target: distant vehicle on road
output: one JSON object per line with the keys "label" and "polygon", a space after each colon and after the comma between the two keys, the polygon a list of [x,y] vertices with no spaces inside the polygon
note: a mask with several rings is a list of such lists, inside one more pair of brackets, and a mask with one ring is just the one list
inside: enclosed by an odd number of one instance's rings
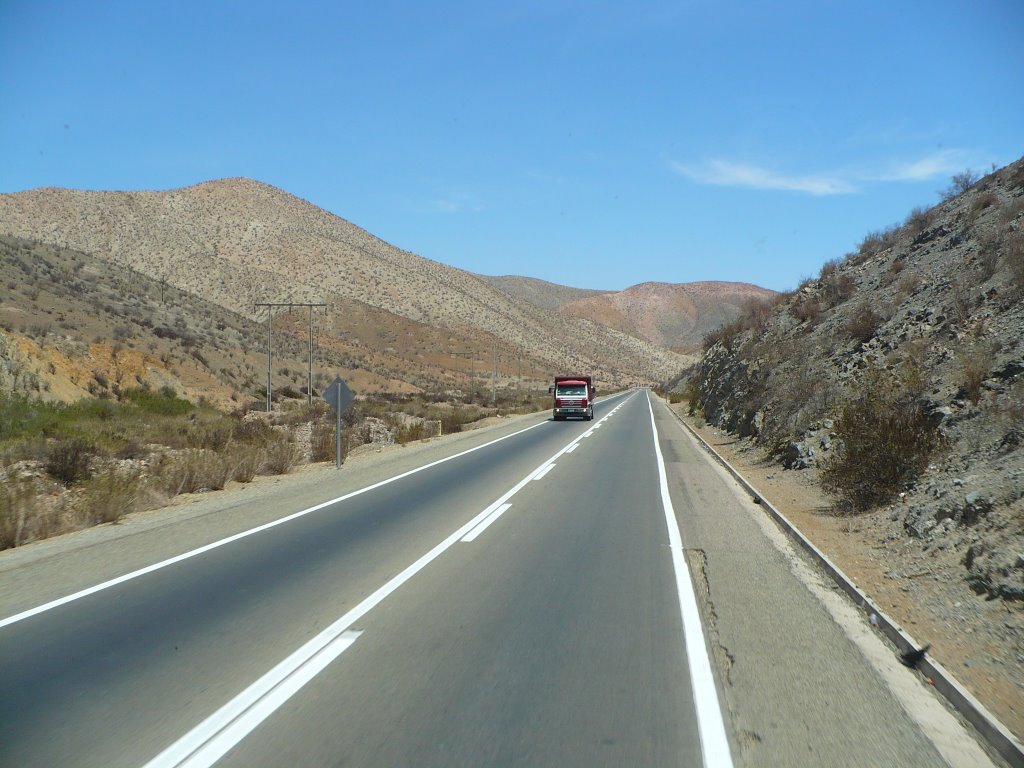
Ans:
{"label": "distant vehicle on road", "polygon": [[555,377],[555,383],[548,391],[554,395],[553,416],[554,421],[563,420],[571,416],[580,417],[588,421],[593,419],[593,400],[596,394],[596,389],[593,385],[592,377],[588,375],[566,375]]}

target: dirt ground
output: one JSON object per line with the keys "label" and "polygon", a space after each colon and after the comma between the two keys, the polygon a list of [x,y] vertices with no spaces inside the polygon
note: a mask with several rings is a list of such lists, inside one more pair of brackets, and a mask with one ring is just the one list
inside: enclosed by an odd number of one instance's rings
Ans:
{"label": "dirt ground", "polygon": [[686,415],[685,405],[674,405],[673,409],[729,462],[888,615],[921,643],[931,643],[930,654],[1018,738],[1024,741],[1024,604],[1000,600],[988,600],[975,594],[965,582],[966,570],[958,553],[928,546],[904,533],[900,507],[896,506],[857,516],[840,516],[832,513],[829,499],[818,486],[815,470],[785,470],[752,443],[707,426]]}

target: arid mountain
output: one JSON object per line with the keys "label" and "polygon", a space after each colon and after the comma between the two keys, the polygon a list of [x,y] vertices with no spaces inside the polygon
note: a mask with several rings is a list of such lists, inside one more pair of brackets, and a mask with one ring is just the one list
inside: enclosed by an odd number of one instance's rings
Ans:
{"label": "arid mountain", "polygon": [[476,275],[482,280],[512,297],[544,309],[556,309],[567,303],[584,298],[603,295],[607,291],[574,288],[534,278],[512,275],[498,276]]}
{"label": "arid mountain", "polygon": [[[387,370],[377,361],[381,376],[398,375],[405,384],[434,386],[439,379],[455,383],[468,367],[478,371],[490,367],[492,355],[473,350],[496,350],[507,376],[513,363],[543,377],[555,369],[591,370],[606,384],[659,380],[685,362],[679,355],[654,344],[582,318],[566,318],[514,298],[466,272],[399,250],[340,218],[273,187],[247,179],[228,179],[166,192],[95,192],[48,188],[0,196],[0,234],[60,247],[135,270],[155,281],[257,321],[266,316],[255,311],[255,302],[328,302],[331,338],[354,343],[358,360],[391,355],[401,360],[412,353],[431,358],[429,382],[421,380],[424,371]],[[362,308],[361,314],[386,313],[384,346],[370,345],[350,319],[352,305]]]}
{"label": "arid mountain", "polygon": [[[226,407],[264,396],[267,373],[267,325],[159,282],[129,268],[76,251],[0,235],[0,389],[49,400],[71,401],[87,395],[117,395],[119,390],[136,386],[169,387],[192,400],[204,397]],[[492,350],[482,344],[452,341],[450,334],[350,300],[337,299],[335,306],[345,319],[345,332],[336,330],[331,318],[315,315],[314,390],[318,391],[340,373],[356,392],[413,392],[416,381],[434,390],[482,387],[468,376],[471,361],[489,359]],[[281,311],[274,319],[273,390],[298,392],[307,385],[308,351],[308,313]],[[465,373],[445,372],[446,359],[429,350],[447,346],[456,353]],[[526,381],[539,374],[525,362],[517,371]],[[409,338],[420,344],[398,351],[396,341]],[[508,366],[502,381],[508,383]]]}
{"label": "arid mountain", "polygon": [[747,283],[717,282],[698,282],[678,284],[650,282],[633,286],[623,291],[582,298],[561,305],[558,310],[564,314],[594,321],[667,348],[686,353],[696,352],[707,333],[732,321],[740,314],[745,304],[751,301],[763,301],[773,296],[775,292]]}

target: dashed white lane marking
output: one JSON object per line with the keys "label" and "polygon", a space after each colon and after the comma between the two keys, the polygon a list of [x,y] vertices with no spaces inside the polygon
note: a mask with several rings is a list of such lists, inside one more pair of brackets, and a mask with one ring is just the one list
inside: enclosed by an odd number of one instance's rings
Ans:
{"label": "dashed white lane marking", "polygon": [[545,467],[533,477],[533,480],[540,480],[554,468],[556,464],[550,464]]}
{"label": "dashed white lane marking", "polygon": [[572,445],[569,449],[566,450],[566,453],[569,454],[575,451],[579,446],[578,442],[577,444]]}
{"label": "dashed white lane marking", "polygon": [[149,762],[144,768],[163,768],[169,766],[193,768],[212,765],[358,639],[361,632],[338,628],[334,625],[297,650],[210,717]]}
{"label": "dashed white lane marking", "polygon": [[503,513],[509,509],[512,505],[508,503],[498,505],[471,531],[464,536],[461,540],[462,542],[469,543],[476,539],[488,527],[500,517]]}
{"label": "dashed white lane marking", "polygon": [[657,459],[661,496],[669,537],[669,542],[681,612],[683,636],[691,677],[691,685],[697,717],[704,768],[732,768],[733,764],[716,687],[693,586],[685,559],[681,535],[668,488],[667,475],[650,397],[647,395],[650,412],[655,454]]}

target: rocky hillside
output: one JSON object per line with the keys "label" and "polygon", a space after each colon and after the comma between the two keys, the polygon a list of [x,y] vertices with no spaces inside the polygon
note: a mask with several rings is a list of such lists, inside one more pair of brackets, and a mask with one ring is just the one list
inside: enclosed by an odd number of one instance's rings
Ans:
{"label": "rocky hillside", "polygon": [[688,387],[692,405],[711,423],[764,444],[787,468],[815,471],[836,494],[838,512],[890,509],[887,538],[905,541],[932,555],[937,579],[944,563],[981,595],[1011,601],[1024,600],[1024,164],[1022,160],[979,180],[960,174],[939,206],[912,211],[903,224],[867,236],[856,252],[823,265],[819,277],[748,312],[714,334],[701,362],[678,387]]}
{"label": "rocky hillside", "polygon": [[[403,334],[388,345],[395,353],[411,349],[436,356],[438,366],[452,373],[466,367],[466,357],[452,357],[452,346],[473,344],[490,349],[497,347],[505,361],[533,361],[543,370],[591,370],[607,384],[659,380],[683,362],[678,355],[642,339],[581,319],[573,319],[567,329],[565,318],[507,295],[469,273],[399,250],[342,219],[273,187],[247,179],[228,179],[165,192],[92,192],[47,188],[0,196],[0,234],[68,249],[135,270],[151,279],[252,319],[260,319],[253,307],[255,302],[306,301],[331,303],[334,307],[353,302],[407,321]],[[331,318],[342,338],[356,338],[343,313],[333,308]],[[447,340],[432,349],[420,329],[430,329]],[[366,347],[362,352],[369,356],[388,351]],[[489,364],[489,355],[473,363]]]}
{"label": "rocky hillside", "polygon": [[585,318],[685,354],[697,351],[708,333],[735,320],[749,302],[767,300],[776,292],[746,283],[722,282],[696,282],[679,284],[648,282],[633,286],[623,291],[575,299],[559,306],[559,311],[568,316]]}

